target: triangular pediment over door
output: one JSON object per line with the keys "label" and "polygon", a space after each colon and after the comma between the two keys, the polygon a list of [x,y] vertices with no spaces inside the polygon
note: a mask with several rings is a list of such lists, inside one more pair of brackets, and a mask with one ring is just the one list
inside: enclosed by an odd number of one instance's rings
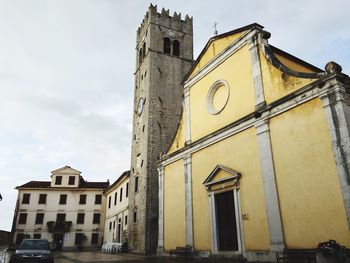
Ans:
{"label": "triangular pediment over door", "polygon": [[223,165],[220,164],[215,166],[215,167],[203,183],[209,191],[217,190],[222,189],[233,187],[239,188],[239,180],[241,176],[241,174],[233,169]]}

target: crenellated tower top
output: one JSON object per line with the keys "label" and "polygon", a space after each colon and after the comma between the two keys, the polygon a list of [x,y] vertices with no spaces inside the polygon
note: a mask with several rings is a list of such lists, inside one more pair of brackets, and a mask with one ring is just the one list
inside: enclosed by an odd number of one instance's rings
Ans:
{"label": "crenellated tower top", "polygon": [[157,5],[150,4],[150,5],[140,26],[137,31],[137,38],[141,38],[151,23],[158,24],[162,25],[174,30],[183,32],[192,35],[193,33],[193,18],[187,15],[185,17],[183,21],[181,17],[181,13],[174,12],[172,17],[168,8],[166,11],[163,7],[160,13],[157,10]]}

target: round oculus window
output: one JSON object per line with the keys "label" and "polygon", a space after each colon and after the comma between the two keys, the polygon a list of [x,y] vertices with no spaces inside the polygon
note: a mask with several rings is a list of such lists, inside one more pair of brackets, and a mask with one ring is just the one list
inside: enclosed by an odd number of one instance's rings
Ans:
{"label": "round oculus window", "polygon": [[208,112],[213,115],[220,113],[225,107],[228,101],[230,93],[229,86],[227,82],[223,80],[218,80],[213,84],[209,90],[206,100],[206,104]]}

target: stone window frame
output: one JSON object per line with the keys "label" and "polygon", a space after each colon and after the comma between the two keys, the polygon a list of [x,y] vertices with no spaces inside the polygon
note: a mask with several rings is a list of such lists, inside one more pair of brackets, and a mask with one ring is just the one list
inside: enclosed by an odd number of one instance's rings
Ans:
{"label": "stone window frame", "polygon": [[[209,113],[213,115],[216,115],[223,111],[227,104],[230,96],[230,88],[228,82],[225,80],[220,79],[220,80],[215,81],[210,88],[207,94],[206,101],[206,107]],[[225,87],[225,91],[226,90],[228,95],[224,104],[220,109],[216,109],[213,104],[214,97],[216,92],[220,87]]]}

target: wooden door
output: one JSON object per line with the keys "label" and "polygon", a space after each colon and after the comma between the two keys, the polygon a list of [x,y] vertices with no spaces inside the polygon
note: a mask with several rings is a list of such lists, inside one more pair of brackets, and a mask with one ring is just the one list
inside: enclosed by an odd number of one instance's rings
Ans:
{"label": "wooden door", "polygon": [[215,195],[216,216],[217,220],[217,233],[218,249],[221,251],[238,251],[238,244],[236,222],[235,211],[234,198],[233,191],[229,191],[221,193]]}

